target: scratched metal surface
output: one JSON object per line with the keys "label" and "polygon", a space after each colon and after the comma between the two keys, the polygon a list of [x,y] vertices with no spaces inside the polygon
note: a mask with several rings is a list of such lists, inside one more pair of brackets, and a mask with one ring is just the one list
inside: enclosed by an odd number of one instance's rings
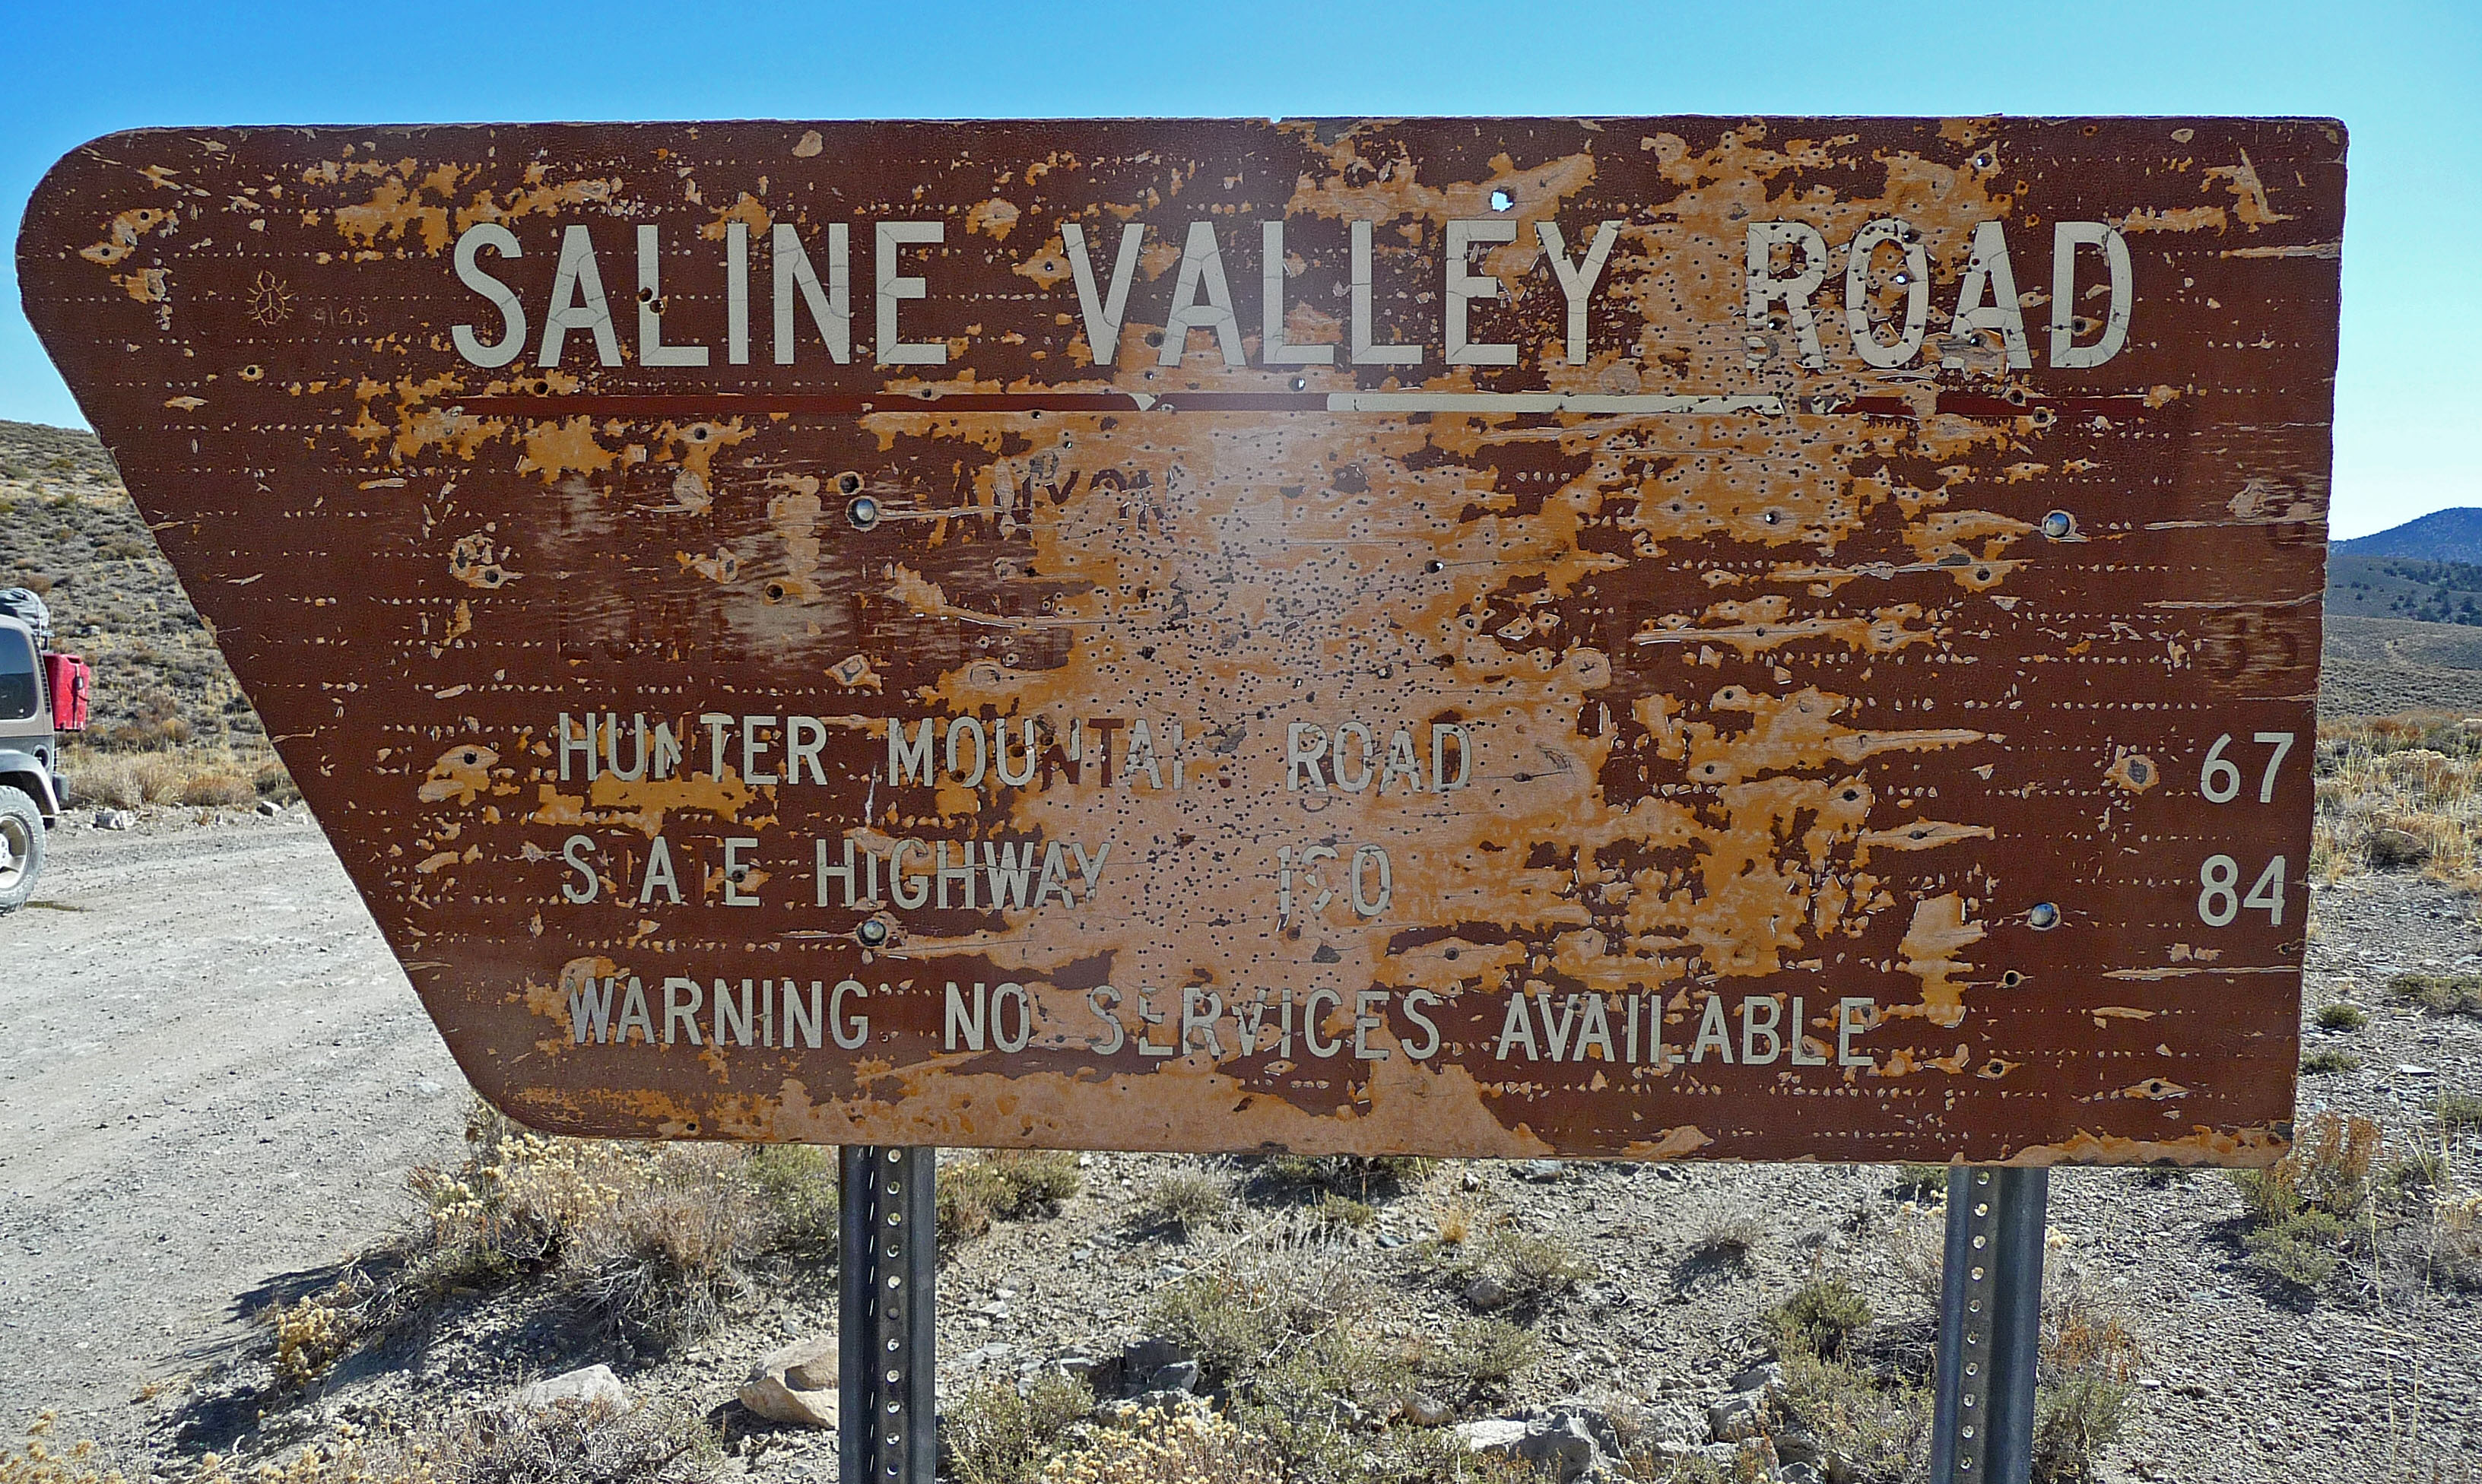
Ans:
{"label": "scratched metal surface", "polygon": [[[66,157],[35,195],[18,250],[27,306],[462,1066],[484,1093],[531,1125],[567,1132],[868,1143],[1758,1159],[2267,1161],[2291,1118],[2343,190],[2342,130],[2318,120],[1674,120],[866,123],[159,131],[107,137]],[[816,841],[1109,845],[1093,879],[1068,866],[1036,907],[907,908],[820,888]],[[451,326],[501,327],[451,266],[459,235],[496,221],[523,255],[482,259],[541,331],[565,229],[591,227],[622,364],[573,329],[557,367],[471,365]],[[2110,222],[2133,268],[2127,344],[2101,367],[2064,370],[2046,353],[2054,221]],[[1879,217],[1911,222],[1930,265],[1928,342],[1906,367],[1863,365],[1845,319],[1845,243]],[[1290,342],[1349,334],[1348,222],[1373,221],[1373,335],[1429,347],[1422,365],[1266,365],[1259,222],[1285,220]],[[885,723],[961,716],[1035,725],[1046,765],[1033,784],[892,781]],[[783,221],[824,261],[829,224],[850,226],[854,360],[836,365],[798,298],[794,365],[776,364],[769,231]],[[1749,221],[1805,221],[1830,245],[1809,365],[1783,301],[1746,315]],[[1443,365],[1444,223],[1497,219],[1518,233],[1470,260],[1504,288],[1469,307],[1474,338],[1518,347],[1513,366]],[[625,764],[641,715],[685,742],[672,777],[561,776],[557,716],[620,717]],[[2033,363],[1949,323],[1980,221],[2010,247]],[[1198,221],[1216,234],[1244,364],[1204,328],[1160,364],[1183,245]],[[943,243],[905,249],[901,337],[947,347],[947,364],[873,365],[877,221],[941,221]],[[1062,223],[1080,223],[1104,290],[1124,222],[1146,227],[1113,365],[1097,368]],[[1413,767],[1364,790],[1286,788],[1288,751],[1354,721]],[[1601,221],[1621,224],[1573,365],[1538,221],[1559,224],[1572,261]],[[634,225],[658,227],[661,339],[710,347],[705,368],[643,364]],[[1371,392],[1553,392],[1618,402],[1407,410],[1348,400]],[[650,1020],[580,1044],[575,1002],[638,976]],[[1882,344],[1908,312],[1901,242],[1875,256],[1862,289]],[[752,349],[731,365],[722,254],[748,230]],[[2289,871],[2247,908],[2206,894],[2210,857],[2231,856],[2240,897],[2279,853]],[[793,714],[820,718],[817,774],[779,783]],[[812,985],[851,981],[829,1039],[792,1028]],[[700,986],[686,1026],[656,988],[674,976]],[[1144,717],[1166,787],[1128,764]],[[683,901],[647,881],[660,835]],[[708,712],[736,718],[714,777]],[[779,718],[745,759],[739,717]],[[2108,297],[2095,253],[2078,297]]]}

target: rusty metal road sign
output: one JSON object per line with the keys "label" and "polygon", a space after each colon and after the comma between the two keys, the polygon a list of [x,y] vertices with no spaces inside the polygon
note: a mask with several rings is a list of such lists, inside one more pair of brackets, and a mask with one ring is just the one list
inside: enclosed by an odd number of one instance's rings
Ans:
{"label": "rusty metal road sign", "polygon": [[529,1124],[564,1132],[857,1143],[1780,1159],[2264,1162],[2282,1151],[2293,1101],[2344,171],[2342,129],[2323,120],[1678,119],[724,124],[157,131],[107,137],[65,158],[36,193],[17,250],[28,308],[451,1047],[480,1090]]}

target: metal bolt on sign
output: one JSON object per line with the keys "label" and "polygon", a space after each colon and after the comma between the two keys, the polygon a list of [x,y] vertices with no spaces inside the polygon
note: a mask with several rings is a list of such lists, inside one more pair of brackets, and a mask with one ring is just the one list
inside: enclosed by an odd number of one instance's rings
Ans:
{"label": "metal bolt on sign", "polygon": [[1950,1170],[1939,1331],[1931,1478],[1939,1484],[2026,1484],[2030,1473],[2047,1198],[2047,1168],[1967,1166]]}
{"label": "metal bolt on sign", "polygon": [[841,1152],[839,1297],[839,1477],[843,1484],[934,1484],[936,1462],[936,1287],[937,1265],[936,1191],[937,1149],[845,1146]]}

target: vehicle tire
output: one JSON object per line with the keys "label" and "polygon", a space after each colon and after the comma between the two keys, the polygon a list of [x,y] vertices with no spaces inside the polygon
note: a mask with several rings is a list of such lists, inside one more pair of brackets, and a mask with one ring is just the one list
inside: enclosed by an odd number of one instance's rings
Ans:
{"label": "vehicle tire", "polygon": [[45,838],[42,819],[34,798],[15,787],[0,785],[0,916],[23,906],[31,898],[43,862]]}

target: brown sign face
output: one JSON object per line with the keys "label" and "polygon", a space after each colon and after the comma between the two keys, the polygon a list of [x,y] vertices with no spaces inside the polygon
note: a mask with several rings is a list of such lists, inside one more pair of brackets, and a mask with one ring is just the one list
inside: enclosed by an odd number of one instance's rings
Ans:
{"label": "brown sign face", "polygon": [[2342,129],[2326,121],[1691,120],[868,123],[164,131],[109,137],[67,157],[37,192],[18,250],[28,307],[462,1066],[486,1095],[533,1126],[574,1133],[880,1143],[1654,1158],[2265,1162],[2282,1150],[2293,1099],[2344,171]]}

